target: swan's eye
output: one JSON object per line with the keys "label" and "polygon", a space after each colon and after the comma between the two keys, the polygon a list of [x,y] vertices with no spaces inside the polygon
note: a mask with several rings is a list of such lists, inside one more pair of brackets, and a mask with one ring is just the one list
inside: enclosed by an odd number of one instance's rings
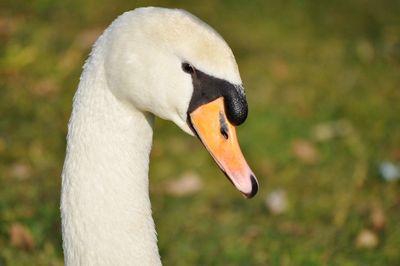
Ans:
{"label": "swan's eye", "polygon": [[192,74],[194,73],[194,69],[193,66],[188,63],[182,63],[182,67],[183,71],[187,73]]}

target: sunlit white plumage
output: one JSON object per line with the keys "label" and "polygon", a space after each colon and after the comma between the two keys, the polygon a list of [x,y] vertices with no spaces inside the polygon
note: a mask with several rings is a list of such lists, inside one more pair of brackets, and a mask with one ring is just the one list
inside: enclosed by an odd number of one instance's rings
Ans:
{"label": "sunlit white plumage", "polygon": [[185,11],[157,8],[141,8],[125,13],[117,18],[97,41],[90,56],[85,65],[78,89],[74,98],[73,108],[68,131],[67,152],[62,177],[62,189],[61,204],[63,239],[63,245],[66,265],[161,265],[154,224],[151,214],[148,186],[148,173],[149,157],[152,141],[152,127],[154,115],[172,121],[188,134],[193,134],[187,123],[187,110],[193,90],[192,82],[189,76],[181,70],[181,62],[187,61],[192,63],[203,72],[240,86],[241,80],[232,51],[221,37],[206,24]]}

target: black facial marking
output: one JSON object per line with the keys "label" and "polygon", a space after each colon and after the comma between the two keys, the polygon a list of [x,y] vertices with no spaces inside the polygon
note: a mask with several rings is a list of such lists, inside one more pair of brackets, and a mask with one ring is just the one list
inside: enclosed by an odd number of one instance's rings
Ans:
{"label": "black facial marking", "polygon": [[221,134],[223,135],[225,139],[228,139],[229,138],[228,131],[229,133],[228,127],[225,120],[223,113],[221,113],[219,114],[220,130]]}
{"label": "black facial marking", "polygon": [[243,90],[241,86],[230,83],[225,80],[214,77],[204,73],[187,63],[183,63],[182,68],[185,72],[190,73],[186,71],[188,64],[194,71],[190,72],[194,89],[187,113],[189,114],[202,105],[210,102],[222,96],[224,100],[225,109],[228,120],[234,125],[240,125],[246,120],[248,112],[248,108],[246,99]]}

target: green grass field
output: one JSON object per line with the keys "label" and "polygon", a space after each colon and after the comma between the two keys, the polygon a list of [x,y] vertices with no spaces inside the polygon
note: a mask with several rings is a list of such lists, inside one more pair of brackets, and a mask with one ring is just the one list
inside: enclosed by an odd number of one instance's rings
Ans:
{"label": "green grass field", "polygon": [[[0,265],[59,265],[63,263],[59,210],[60,176],[64,158],[66,133],[72,100],[84,62],[96,37],[121,13],[139,6],[149,5],[184,8],[204,20],[221,33],[234,51],[247,92],[250,111],[248,121],[238,129],[241,146],[261,185],[259,193],[253,200],[245,200],[225,178],[197,139],[186,135],[170,122],[156,119],[150,178],[153,213],[158,233],[160,251],[164,265],[400,265],[400,183],[382,180],[377,167],[383,160],[400,164],[400,1],[325,1],[304,0],[292,1],[97,1],[3,0],[0,4]],[[200,176],[204,187],[199,191],[183,197],[174,196],[166,190],[168,183],[188,172]],[[265,199],[270,193],[280,189],[286,193],[288,206],[281,214],[275,214],[265,206]],[[371,237],[360,241],[364,231]]]}

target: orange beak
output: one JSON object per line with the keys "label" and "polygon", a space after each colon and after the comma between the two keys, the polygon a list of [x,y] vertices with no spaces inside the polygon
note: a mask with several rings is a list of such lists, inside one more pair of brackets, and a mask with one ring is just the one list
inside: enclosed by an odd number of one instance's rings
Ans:
{"label": "orange beak", "polygon": [[195,110],[190,115],[190,119],[193,127],[197,135],[221,169],[238,190],[248,198],[254,197],[258,190],[258,183],[255,176],[249,167],[242,153],[237,139],[235,127],[229,122],[225,114],[224,102],[223,97],[221,97],[213,101],[202,105]]}

